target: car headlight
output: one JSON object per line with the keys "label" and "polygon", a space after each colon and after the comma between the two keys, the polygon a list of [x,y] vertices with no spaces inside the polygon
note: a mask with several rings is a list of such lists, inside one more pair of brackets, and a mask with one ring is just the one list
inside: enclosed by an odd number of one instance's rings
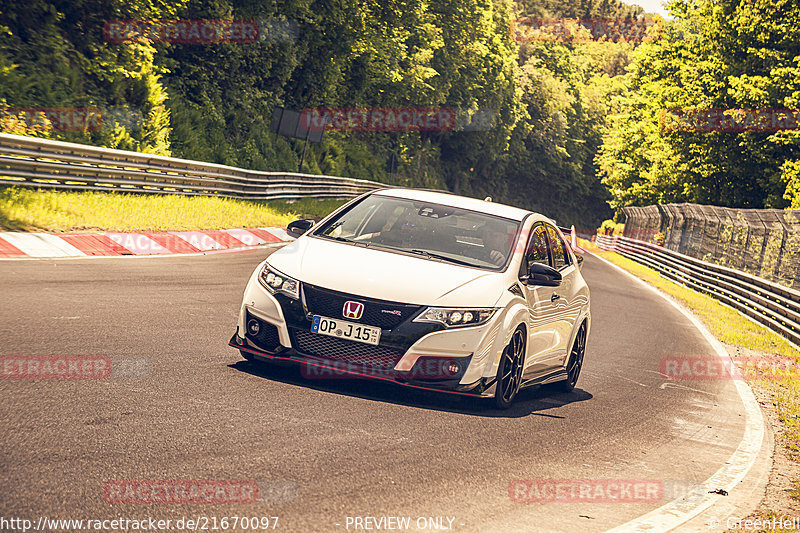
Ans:
{"label": "car headlight", "polygon": [[416,322],[429,322],[440,323],[447,327],[459,327],[480,325],[486,323],[498,309],[494,308],[449,308],[429,307],[414,320]]}
{"label": "car headlight", "polygon": [[259,276],[259,280],[264,287],[272,294],[278,293],[282,293],[295,299],[299,299],[299,282],[277,271],[268,265],[265,265]]}

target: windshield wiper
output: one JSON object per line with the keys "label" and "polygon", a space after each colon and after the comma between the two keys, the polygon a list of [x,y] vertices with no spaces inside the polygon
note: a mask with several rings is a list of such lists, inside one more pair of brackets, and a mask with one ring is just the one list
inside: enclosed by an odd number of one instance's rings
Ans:
{"label": "windshield wiper", "polygon": [[476,267],[473,263],[457,259],[425,250],[415,249],[407,250],[408,252],[434,259],[438,259],[462,265]]}
{"label": "windshield wiper", "polygon": [[351,240],[340,236],[325,235],[321,235],[325,238],[342,242],[349,242],[347,243],[353,242],[355,242]]}
{"label": "windshield wiper", "polygon": [[370,242],[357,241],[349,239],[344,237],[327,235],[322,234],[321,237],[332,240],[360,245],[367,247],[370,246]]}

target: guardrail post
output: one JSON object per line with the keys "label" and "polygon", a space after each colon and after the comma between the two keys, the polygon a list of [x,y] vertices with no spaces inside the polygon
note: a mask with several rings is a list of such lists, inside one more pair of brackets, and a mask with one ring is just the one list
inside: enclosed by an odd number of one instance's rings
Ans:
{"label": "guardrail post", "polygon": [[784,226],[781,230],[782,231],[781,238],[781,242],[778,251],[776,263],[773,275],[776,279],[780,279],[780,268],[782,260],[783,255],[785,250],[785,245],[787,237],[788,231]]}
{"label": "guardrail post", "polygon": [[764,229],[762,239],[760,254],[759,255],[758,266],[759,272],[764,262],[764,258],[765,256],[767,243],[769,235],[769,230],[766,223],[762,217],[760,212],[756,211],[756,215],[761,223]]}

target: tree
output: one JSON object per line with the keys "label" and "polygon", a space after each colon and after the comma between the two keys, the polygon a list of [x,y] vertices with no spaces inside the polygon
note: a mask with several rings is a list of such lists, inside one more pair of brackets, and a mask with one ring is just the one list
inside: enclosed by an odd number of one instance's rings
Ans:
{"label": "tree", "polygon": [[800,59],[800,7],[793,1],[732,0],[700,1],[676,0],[670,6],[676,19],[653,29],[652,41],[635,51],[627,80],[627,94],[623,99],[623,109],[616,117],[598,158],[604,183],[611,189],[614,207],[681,201],[738,207],[787,207],[796,193],[796,163],[800,157],[800,138],[797,131],[762,132],[732,131],[675,131],[662,127],[666,114],[673,109],[767,110],[799,107]]}

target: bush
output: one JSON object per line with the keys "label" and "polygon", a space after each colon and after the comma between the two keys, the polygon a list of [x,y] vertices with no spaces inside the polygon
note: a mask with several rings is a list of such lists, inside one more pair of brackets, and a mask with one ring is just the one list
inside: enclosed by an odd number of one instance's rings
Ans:
{"label": "bush", "polygon": [[624,230],[624,223],[615,223],[612,219],[608,219],[603,221],[600,227],[597,231],[598,234],[607,235],[622,235]]}

